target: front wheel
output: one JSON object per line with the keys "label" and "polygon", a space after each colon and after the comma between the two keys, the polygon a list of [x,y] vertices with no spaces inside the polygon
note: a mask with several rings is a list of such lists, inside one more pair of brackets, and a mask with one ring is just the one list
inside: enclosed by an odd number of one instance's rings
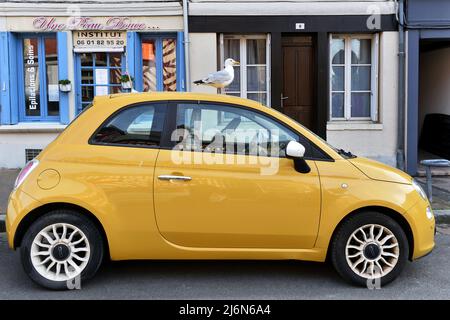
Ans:
{"label": "front wheel", "polygon": [[21,258],[24,269],[28,276],[36,283],[47,288],[57,290],[76,289],[80,288],[82,281],[89,279],[95,274],[102,262],[104,251],[102,237],[99,231],[92,221],[77,212],[69,210],[56,210],[46,214],[35,221],[26,233],[21,246]]}
{"label": "front wheel", "polygon": [[399,224],[393,219],[387,216],[377,212],[363,212],[352,217],[345,221],[338,229],[331,245],[331,260],[338,273],[346,280],[358,285],[363,286],[385,285],[394,280],[400,273],[405,265],[408,258],[409,250],[409,245],[405,233]]}

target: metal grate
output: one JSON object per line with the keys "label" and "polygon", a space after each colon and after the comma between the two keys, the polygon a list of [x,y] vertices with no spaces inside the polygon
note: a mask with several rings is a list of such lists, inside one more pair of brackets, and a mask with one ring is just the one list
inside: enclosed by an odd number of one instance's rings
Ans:
{"label": "metal grate", "polygon": [[43,150],[41,149],[25,149],[25,161],[26,163],[30,161],[39,155],[39,153]]}

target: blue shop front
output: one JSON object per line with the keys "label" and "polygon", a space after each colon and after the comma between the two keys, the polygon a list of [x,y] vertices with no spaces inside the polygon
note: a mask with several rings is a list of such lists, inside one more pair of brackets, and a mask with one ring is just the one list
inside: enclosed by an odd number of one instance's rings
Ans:
{"label": "blue shop front", "polygon": [[[170,17],[155,19],[151,17],[78,17],[74,18],[56,17],[28,17],[19,19],[9,19],[6,30],[0,32],[0,140],[0,167],[20,167],[47,144],[97,96],[129,91],[133,89],[144,92],[165,91],[185,91],[185,68],[182,25],[181,17]],[[124,81],[123,76],[133,81]]]}

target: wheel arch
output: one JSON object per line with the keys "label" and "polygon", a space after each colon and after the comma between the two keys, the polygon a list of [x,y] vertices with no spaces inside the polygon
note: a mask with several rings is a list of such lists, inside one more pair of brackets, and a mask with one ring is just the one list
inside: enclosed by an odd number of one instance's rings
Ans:
{"label": "wheel arch", "polygon": [[104,228],[102,224],[99,220],[93,213],[86,209],[78,205],[68,203],[60,202],[55,203],[48,203],[34,209],[27,214],[20,222],[15,233],[13,243],[14,249],[20,247],[21,243],[26,232],[31,225],[39,218],[49,212],[55,210],[65,209],[75,211],[83,215],[92,221],[98,229],[101,234],[103,241],[104,248],[106,252],[105,256],[109,256],[109,243],[107,235]]}
{"label": "wheel arch", "polygon": [[[337,232],[343,223],[352,217],[362,212],[369,211],[377,212],[385,215],[391,218],[398,223],[405,233],[408,241],[409,248],[408,257],[411,261],[413,256],[414,250],[414,238],[412,229],[405,217],[399,212],[387,207],[379,206],[368,206],[359,208],[349,213],[345,216],[340,221],[335,228],[331,237],[330,242],[331,243],[336,235]],[[330,244],[327,250],[327,260],[329,259],[330,251]]]}

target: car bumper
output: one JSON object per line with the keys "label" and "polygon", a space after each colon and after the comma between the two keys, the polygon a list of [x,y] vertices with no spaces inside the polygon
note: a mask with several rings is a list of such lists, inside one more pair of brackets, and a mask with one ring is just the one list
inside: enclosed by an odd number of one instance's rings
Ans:
{"label": "car bumper", "polygon": [[434,215],[431,219],[427,217],[426,211],[430,204],[426,201],[421,201],[408,210],[407,214],[413,234],[414,249],[413,251],[412,260],[414,260],[425,256],[431,252],[435,246],[435,220]]}

